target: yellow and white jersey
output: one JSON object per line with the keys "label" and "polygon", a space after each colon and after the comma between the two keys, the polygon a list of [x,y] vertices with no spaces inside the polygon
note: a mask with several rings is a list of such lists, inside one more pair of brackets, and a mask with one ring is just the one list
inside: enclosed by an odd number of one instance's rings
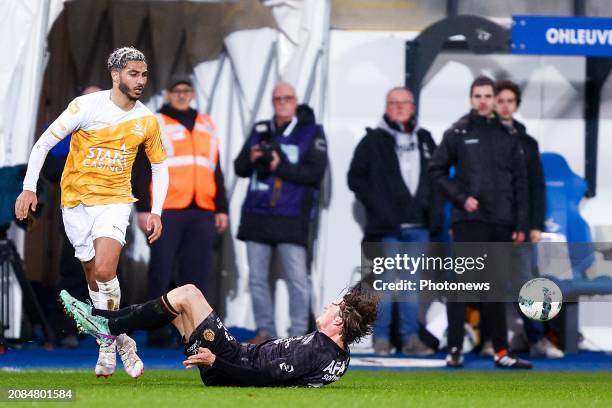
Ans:
{"label": "yellow and white jersey", "polygon": [[136,201],[131,192],[131,176],[132,166],[140,144],[144,143],[147,156],[152,164],[164,162],[166,156],[161,140],[159,125],[156,118],[148,108],[138,101],[130,111],[123,111],[110,100],[110,89],[78,97],[71,102],[68,107],[50,126],[49,131],[52,135],[61,140],[65,135],[72,134],[70,149],[62,176],[61,185],[63,207],[71,208],[79,204],[90,205],[129,203]]}

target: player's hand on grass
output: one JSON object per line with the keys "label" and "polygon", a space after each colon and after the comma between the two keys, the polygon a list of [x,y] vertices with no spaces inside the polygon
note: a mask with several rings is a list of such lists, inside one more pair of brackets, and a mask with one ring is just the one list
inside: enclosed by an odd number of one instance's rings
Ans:
{"label": "player's hand on grass", "polygon": [[24,190],[18,197],[15,204],[15,215],[18,220],[23,220],[27,218],[29,209],[31,209],[33,212],[36,211],[37,201],[37,197],[35,192]]}
{"label": "player's hand on grass", "polygon": [[146,220],[146,229],[145,233],[148,237],[149,244],[155,242],[161,235],[162,230],[162,226],[161,217],[158,215],[153,213],[149,213]]}
{"label": "player's hand on grass", "polygon": [[187,360],[183,361],[183,365],[188,369],[199,365],[211,366],[215,363],[216,355],[211,352],[208,348],[202,348],[200,347],[197,354],[189,356]]}

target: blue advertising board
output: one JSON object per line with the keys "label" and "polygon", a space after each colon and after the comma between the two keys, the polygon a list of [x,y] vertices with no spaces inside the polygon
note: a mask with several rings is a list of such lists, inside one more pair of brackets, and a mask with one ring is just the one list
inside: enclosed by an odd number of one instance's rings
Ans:
{"label": "blue advertising board", "polygon": [[571,55],[612,57],[612,18],[566,17],[529,16],[518,15],[513,17],[512,26],[512,54]]}

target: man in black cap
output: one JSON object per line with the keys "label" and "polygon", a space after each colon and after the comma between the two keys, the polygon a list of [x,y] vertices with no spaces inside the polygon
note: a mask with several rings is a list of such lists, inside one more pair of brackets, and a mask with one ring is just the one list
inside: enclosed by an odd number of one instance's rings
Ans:
{"label": "man in black cap", "polygon": [[[191,107],[194,91],[192,82],[188,75],[175,75],[170,80],[165,92],[167,103],[162,106],[157,115],[161,127],[163,144],[167,154],[170,178],[169,189],[163,207],[164,236],[151,245],[148,298],[157,298],[168,291],[175,265],[178,272],[177,285],[193,284],[202,292],[208,294],[207,281],[212,266],[211,262],[214,242],[217,234],[225,231],[228,225],[228,206],[219,159],[219,141],[212,119],[206,114],[201,114]],[[145,221],[150,208],[150,175],[145,171],[149,166],[136,166],[134,194],[140,200],[136,203],[139,227],[148,235]],[[169,333],[152,333],[149,338],[148,345],[168,345]]]}

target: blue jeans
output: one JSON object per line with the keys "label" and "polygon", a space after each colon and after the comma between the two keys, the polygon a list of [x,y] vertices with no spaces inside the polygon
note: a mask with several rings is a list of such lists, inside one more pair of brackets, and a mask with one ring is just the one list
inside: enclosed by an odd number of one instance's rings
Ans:
{"label": "blue jeans", "polygon": [[[310,305],[310,296],[306,261],[307,257],[306,247],[300,245],[285,243],[276,245],[277,255],[287,279],[291,325],[289,329],[289,336],[299,336],[307,333]],[[258,333],[264,333],[276,338],[276,329],[274,319],[274,311],[273,296],[269,279],[272,254],[274,246],[247,240],[247,253],[249,268],[249,286],[256,326]]]}
{"label": "blue jeans", "polygon": [[[399,331],[402,338],[412,335],[418,334],[418,297],[415,292],[406,296],[402,296],[402,301],[398,302],[399,327]],[[385,292],[379,304],[378,315],[378,319],[375,324],[373,334],[376,339],[389,339],[391,326],[393,300],[390,292]],[[424,228],[403,228],[398,236],[388,236],[383,238],[383,243],[423,243],[422,249],[415,247],[415,252],[421,253],[426,251],[430,236],[429,231]],[[390,253],[386,256],[395,256],[395,253]],[[386,273],[392,272],[388,270]],[[386,280],[391,282],[391,279]],[[416,256],[417,254],[411,254]]]}

